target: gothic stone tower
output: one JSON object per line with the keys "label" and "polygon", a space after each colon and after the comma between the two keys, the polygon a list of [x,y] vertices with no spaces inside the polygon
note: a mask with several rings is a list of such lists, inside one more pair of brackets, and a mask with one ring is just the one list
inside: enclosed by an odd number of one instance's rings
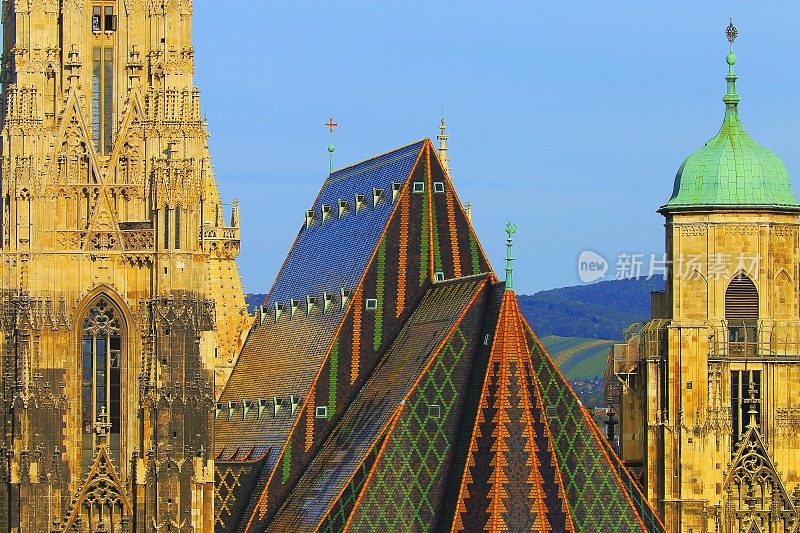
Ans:
{"label": "gothic stone tower", "polygon": [[[725,117],[720,132],[703,147],[689,156],[679,169],[671,199],[659,210],[666,217],[666,251],[672,266],[665,293],[655,293],[653,320],[617,354],[614,371],[621,382],[621,454],[627,465],[641,471],[647,496],[663,517],[668,532],[795,532],[800,490],[800,402],[797,389],[800,378],[800,328],[798,298],[798,206],[783,162],[774,154],[752,140],[744,130],[739,117],[734,68],[736,58],[732,50],[727,58],[728,67]],[[736,30],[731,24],[727,32],[732,45]]]}
{"label": "gothic stone tower", "polygon": [[1,225],[0,252],[3,408],[2,460],[0,464],[0,530],[27,532],[62,531],[211,531],[213,511],[213,409],[216,387],[223,382],[247,320],[235,259],[239,249],[238,207],[234,204],[230,225],[223,221],[222,206],[209,161],[206,127],[200,116],[199,91],[193,86],[192,3],[186,0],[3,0]]}

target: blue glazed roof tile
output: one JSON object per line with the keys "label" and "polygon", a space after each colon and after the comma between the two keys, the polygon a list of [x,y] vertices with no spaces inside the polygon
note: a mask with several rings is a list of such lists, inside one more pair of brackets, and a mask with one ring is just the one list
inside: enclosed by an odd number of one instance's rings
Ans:
{"label": "blue glazed roof tile", "polygon": [[[336,294],[343,288],[354,289],[364,271],[393,210],[391,195],[392,182],[405,183],[424,145],[421,141],[335,172],[326,180],[313,208],[317,221],[309,227],[302,228],[268,296],[267,303],[272,307],[276,301],[288,303],[292,298],[304,301],[307,295],[321,296],[324,291]],[[356,214],[354,205],[356,194],[366,195],[366,207]],[[384,201],[373,207],[372,197],[374,187],[385,191]],[[350,207],[348,213],[338,218],[338,200],[346,200]],[[322,223],[322,204],[332,206],[332,217]]]}

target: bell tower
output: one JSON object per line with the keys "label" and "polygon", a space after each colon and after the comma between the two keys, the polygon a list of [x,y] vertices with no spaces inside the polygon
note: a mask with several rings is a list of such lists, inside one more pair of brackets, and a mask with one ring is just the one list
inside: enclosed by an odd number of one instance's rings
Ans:
{"label": "bell tower", "polygon": [[141,531],[146,523],[176,531],[211,531],[213,527],[213,404],[231,368],[248,321],[236,260],[240,245],[238,204],[234,199],[227,220],[210,162],[206,125],[200,114],[200,91],[193,85],[194,61],[191,32],[192,0],[4,0],[0,124],[0,325],[2,333],[3,434],[0,470],[0,528],[11,531]]}
{"label": "bell tower", "polygon": [[716,136],[686,158],[676,174],[672,196],[659,212],[665,216],[667,258],[671,266],[665,292],[653,294],[653,318],[614,355],[615,380],[619,383],[620,453],[629,468],[640,472],[646,495],[662,516],[669,532],[714,532],[791,531],[796,527],[800,505],[800,437],[800,408],[795,385],[800,378],[800,314],[798,280],[798,218],[800,207],[791,188],[788,172],[778,156],[751,139],[740,121],[733,44],[738,32],[732,23],[727,29],[728,43],[724,122]]}

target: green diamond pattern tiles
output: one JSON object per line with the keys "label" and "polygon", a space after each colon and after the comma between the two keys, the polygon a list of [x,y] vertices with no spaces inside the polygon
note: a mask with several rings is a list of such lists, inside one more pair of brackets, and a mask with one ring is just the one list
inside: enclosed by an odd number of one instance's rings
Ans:
{"label": "green diamond pattern tiles", "polygon": [[659,521],[654,512],[647,502],[643,494],[621,462],[616,454],[607,441],[602,435],[597,435],[605,446],[607,454],[613,465],[621,482],[625,487],[645,525],[647,531],[658,531],[661,526]]}
{"label": "green diamond pattern tiles", "polygon": [[[358,395],[348,407],[338,424],[309,465],[266,530],[279,533],[290,530],[297,532],[314,531],[327,514],[327,505],[343,491],[359,466],[372,451],[386,428],[390,428],[404,399],[416,386],[417,382],[435,361],[436,355],[446,343],[449,332],[456,327],[464,312],[478,296],[486,285],[486,277],[473,277],[435,285],[427,291],[423,299]],[[448,390],[442,387],[442,394]]]}
{"label": "green diamond pattern tiles", "polygon": [[323,521],[317,531],[319,533],[338,533],[342,532],[346,523],[349,518],[358,497],[361,492],[384,440],[380,440],[360,466],[342,494],[332,507],[328,514]]}
{"label": "green diamond pattern tiles", "polygon": [[[441,492],[434,489],[439,485],[446,459],[457,436],[446,430],[447,422],[454,418],[453,408],[461,391],[456,385],[453,374],[464,354],[468,341],[460,328],[456,330],[429,369],[423,380],[407,402],[404,412],[391,436],[370,483],[355,514],[351,527],[352,531],[427,532],[433,529]],[[437,416],[431,416],[431,406],[438,406]]]}
{"label": "green diamond pattern tiles", "polygon": [[565,490],[577,531],[584,533],[592,533],[597,531],[636,532],[646,531],[626,490],[619,482],[612,471],[614,467],[606,459],[605,450],[588,424],[593,424],[584,415],[576,397],[568,385],[558,373],[553,362],[540,347],[538,342],[533,341],[531,346],[533,371],[545,405],[555,407],[557,415],[549,418],[549,426],[562,474]]}

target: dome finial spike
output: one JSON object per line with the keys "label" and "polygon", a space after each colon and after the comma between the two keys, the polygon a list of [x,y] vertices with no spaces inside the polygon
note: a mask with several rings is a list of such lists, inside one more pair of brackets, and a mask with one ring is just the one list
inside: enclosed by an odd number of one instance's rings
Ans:
{"label": "dome finial spike", "polygon": [[725,33],[729,44],[729,52],[726,58],[729,69],[726,79],[727,83],[727,92],[723,100],[724,100],[727,109],[734,111],[736,110],[740,99],[736,91],[736,84],[737,76],[734,71],[734,67],[737,58],[733,50],[733,44],[738,36],[738,30],[734,25],[731,18]]}
{"label": "dome finial spike", "polygon": [[733,44],[738,36],[738,31],[732,21],[732,16],[729,20],[729,24],[726,30],[726,36],[730,46],[731,52],[732,50]]}

